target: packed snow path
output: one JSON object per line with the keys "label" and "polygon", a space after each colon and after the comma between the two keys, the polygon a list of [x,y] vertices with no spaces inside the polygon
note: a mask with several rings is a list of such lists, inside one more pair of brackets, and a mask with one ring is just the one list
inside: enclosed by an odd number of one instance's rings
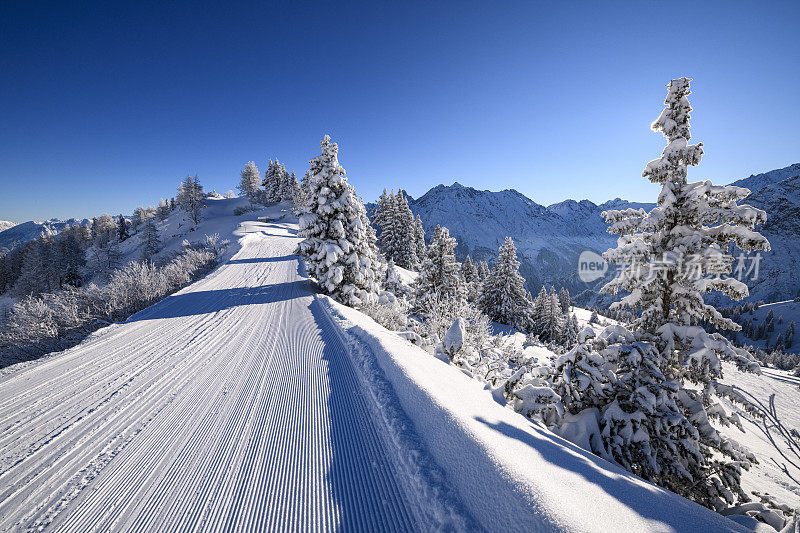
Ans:
{"label": "packed snow path", "polygon": [[396,456],[373,415],[364,389],[333,324],[298,271],[292,224],[245,223],[241,250],[214,273],[121,324],[110,326],[74,349],[0,377],[0,531],[43,527],[61,531],[200,530],[420,530],[421,514],[404,491],[407,484],[392,459]]}

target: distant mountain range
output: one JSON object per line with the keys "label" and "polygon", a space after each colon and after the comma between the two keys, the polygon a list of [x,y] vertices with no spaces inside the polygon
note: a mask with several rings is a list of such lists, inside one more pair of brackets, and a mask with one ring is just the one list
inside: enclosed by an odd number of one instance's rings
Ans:
{"label": "distant mountain range", "polygon": [[16,223],[15,222],[7,221],[0,220],[0,232],[4,231],[16,225]]}
{"label": "distant mountain range", "polygon": [[[447,227],[459,243],[456,253],[461,259],[468,253],[475,259],[493,261],[505,237],[512,236],[518,249],[521,273],[526,277],[529,290],[535,293],[541,285],[566,286],[581,305],[606,304],[614,297],[597,295],[605,279],[586,284],[577,277],[578,257],[583,250],[590,250],[600,253],[616,245],[616,237],[609,234],[600,213],[608,209],[641,208],[652,209],[655,204],[629,202],[618,198],[598,205],[588,200],[568,200],[544,207],[515,190],[482,191],[456,183],[450,186],[438,185],[417,199],[409,198],[409,204],[413,212],[420,215],[428,235],[437,224]],[[758,279],[750,281],[752,300],[776,301],[794,297],[800,287],[800,170],[800,163],[739,180],[733,184],[751,189],[751,195],[746,202],[767,211],[769,221],[759,229],[772,243],[772,251],[762,255]],[[731,303],[726,297],[719,297],[718,304]]]}
{"label": "distant mountain range", "polygon": [[[542,285],[568,288],[581,305],[608,304],[614,297],[597,295],[605,279],[586,284],[577,277],[577,264],[580,253],[586,249],[600,253],[616,245],[616,237],[606,233],[607,225],[599,214],[606,209],[640,208],[651,209],[655,204],[631,202],[617,198],[598,205],[588,200],[567,200],[547,206],[542,206],[514,189],[495,192],[464,186],[456,182],[449,186],[438,185],[417,199],[409,197],[409,204],[413,212],[420,215],[428,236],[437,224],[447,227],[459,243],[456,253],[461,260],[468,253],[475,259],[493,262],[505,237],[512,236],[518,249],[521,273],[525,276],[530,291],[535,293]],[[766,211],[769,219],[759,230],[771,241],[772,251],[763,254],[757,279],[747,281],[751,289],[750,300],[779,301],[795,297],[800,289],[800,162],[790,166],[738,180],[732,184],[751,189],[751,195],[746,202]],[[0,222],[0,254],[43,234],[56,234],[68,225],[89,224],[88,219],[51,220],[43,222],[31,221],[19,224]],[[731,303],[726,297],[713,296],[715,303],[722,304]],[[372,214],[375,204],[367,204],[368,212]],[[3,224],[13,224],[3,231]]]}
{"label": "distant mountain range", "polygon": [[90,223],[88,219],[79,220],[74,218],[66,220],[53,219],[43,222],[30,221],[19,224],[9,223],[12,225],[6,229],[0,231],[0,253],[4,253],[9,251],[24,243],[37,238],[42,235],[56,235],[63,229],[68,226],[72,226],[77,224],[86,225]]}

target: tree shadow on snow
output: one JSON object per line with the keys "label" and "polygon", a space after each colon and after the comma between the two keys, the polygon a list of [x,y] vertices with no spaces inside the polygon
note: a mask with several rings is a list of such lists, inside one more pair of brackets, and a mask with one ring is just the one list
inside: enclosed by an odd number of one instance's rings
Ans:
{"label": "tree shadow on snow", "polygon": [[339,520],[334,529],[345,531],[412,531],[416,528],[406,497],[396,478],[397,473],[390,457],[393,452],[387,449],[386,440],[379,432],[362,384],[356,373],[351,357],[336,332],[338,328],[315,298],[310,307],[323,341],[322,360],[327,368],[327,380],[329,387],[326,418],[329,425],[329,437],[332,454],[325,481],[333,497]]}
{"label": "tree shadow on snow", "polygon": [[309,280],[296,280],[296,281],[280,283],[255,287],[244,287],[206,291],[195,291],[171,295],[155,305],[140,312],[129,318],[127,322],[181,317],[213,313],[240,306],[272,303],[289,300],[298,296],[297,289],[301,289],[306,293],[312,291]]}
{"label": "tree shadow on snow", "polygon": [[[677,531],[685,530],[693,521],[692,515],[703,512],[713,512],[685,499],[686,505],[681,508],[674,506],[680,497],[664,489],[651,484],[643,480],[638,484],[631,479],[634,475],[618,466],[614,465],[570,442],[555,435],[534,435],[541,429],[531,426],[531,433],[504,422],[490,422],[480,416],[475,419],[509,438],[521,441],[535,449],[541,456],[543,460],[576,474],[599,487],[623,505],[628,507],[642,517],[675,527]],[[687,513],[691,507],[696,507],[697,513]]]}
{"label": "tree shadow on snow", "polygon": [[233,259],[229,260],[226,264],[253,264],[260,263],[279,262],[297,259],[297,256],[291,255],[283,255],[285,256],[267,257],[263,257],[240,259]]}

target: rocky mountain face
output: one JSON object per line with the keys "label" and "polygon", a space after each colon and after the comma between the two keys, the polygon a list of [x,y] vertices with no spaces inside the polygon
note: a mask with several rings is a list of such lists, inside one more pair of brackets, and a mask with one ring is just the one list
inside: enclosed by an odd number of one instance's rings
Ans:
{"label": "rocky mountain face", "polygon": [[[616,297],[598,295],[597,291],[608,277],[589,283],[584,282],[577,276],[578,258],[585,249],[600,253],[616,245],[616,237],[609,234],[600,213],[606,209],[643,208],[649,211],[655,204],[629,202],[621,199],[614,199],[599,205],[587,200],[568,200],[544,207],[515,190],[493,192],[464,186],[456,182],[451,186],[438,185],[417,199],[409,198],[409,204],[413,212],[420,215],[428,235],[437,224],[447,227],[458,242],[457,255],[462,259],[468,253],[475,259],[493,262],[505,236],[512,236],[517,247],[523,275],[531,292],[535,293],[541,285],[566,286],[582,305],[606,305]],[[795,297],[800,286],[800,163],[785,168],[748,177],[733,184],[752,189],[747,202],[768,212],[768,221],[760,230],[772,243],[772,251],[762,255],[757,278],[752,279],[752,274],[744,279],[751,288],[751,300],[777,301]],[[729,304],[730,300],[721,296],[717,304]]]}

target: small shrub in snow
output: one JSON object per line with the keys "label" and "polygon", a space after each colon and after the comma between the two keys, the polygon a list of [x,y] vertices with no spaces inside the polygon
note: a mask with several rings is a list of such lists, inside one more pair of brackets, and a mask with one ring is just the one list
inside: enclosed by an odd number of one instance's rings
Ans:
{"label": "small shrub in snow", "polygon": [[364,305],[359,310],[369,316],[379,324],[385,328],[392,331],[401,331],[407,328],[409,323],[408,319],[409,303],[404,299],[395,297],[395,295],[389,292],[384,292],[379,296],[378,300]]}
{"label": "small shrub in snow", "polygon": [[110,276],[107,284],[101,288],[93,284],[79,288],[68,287],[61,291],[23,298],[12,307],[0,335],[0,365],[4,366],[19,361],[31,359],[50,352],[65,349],[78,343],[90,333],[111,322],[120,321],[160,300],[211,270],[227,245],[227,241],[220,241],[218,236],[210,236],[204,242],[188,246],[163,266],[156,266],[150,262],[133,262],[113,272]]}
{"label": "small shrub in snow", "polygon": [[256,211],[254,210],[258,209],[251,204],[246,205],[234,207],[233,214],[235,216],[240,216],[250,212]]}

